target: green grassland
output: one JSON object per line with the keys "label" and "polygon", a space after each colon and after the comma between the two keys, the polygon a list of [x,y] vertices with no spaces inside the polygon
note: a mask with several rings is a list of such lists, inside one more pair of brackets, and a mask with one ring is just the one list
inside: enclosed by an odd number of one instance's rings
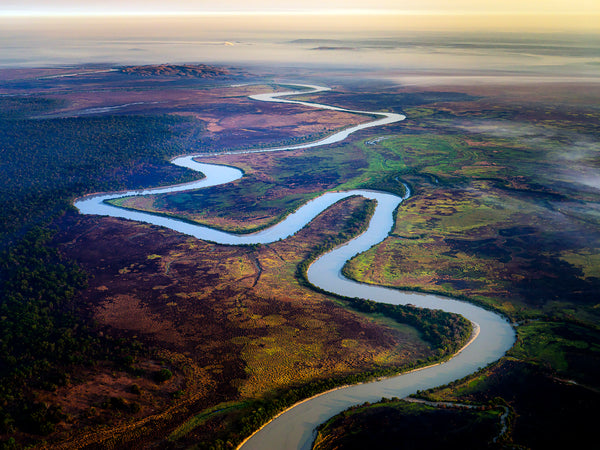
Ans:
{"label": "green grassland", "polygon": [[[302,156],[282,156],[268,166],[254,167],[250,156],[246,158],[247,176],[238,182],[194,193],[182,193],[159,196],[151,201],[151,209],[231,230],[248,232],[275,222],[323,189],[377,188],[403,194],[403,180],[415,190],[415,195],[400,207],[393,236],[380,245],[352,261],[346,268],[347,274],[363,281],[431,291],[470,298],[502,311],[517,320],[542,314],[594,323],[598,310],[593,295],[600,287],[597,276],[600,241],[597,231],[597,195],[590,189],[558,179],[563,162],[551,158],[565,143],[537,147],[523,144],[520,140],[477,134],[450,134],[446,128],[435,123],[428,126],[438,133],[396,135],[371,145],[368,139],[327,149],[327,157],[322,156],[323,149],[306,151]],[[307,186],[308,192],[297,193],[289,186]],[[127,206],[131,199],[116,200],[120,206]],[[259,217],[257,222],[243,220],[249,217]]]}
{"label": "green grassland", "polygon": [[[588,106],[572,107],[564,112],[551,103],[494,103],[493,96],[464,102],[405,107],[408,119],[399,126],[366,133],[370,136],[321,150],[307,150],[304,155],[322,155],[327,152],[324,174],[350,154],[356,163],[352,171],[344,171],[327,186],[332,189],[375,188],[403,194],[403,181],[409,185],[414,195],[399,207],[394,231],[386,241],[350,261],[344,269],[345,275],[363,282],[442,294],[471,301],[500,312],[518,324],[518,341],[507,360],[499,365],[515,376],[524,373],[545,380],[536,395],[553,396],[553,390],[575,389],[576,383],[557,386],[550,381],[557,377],[597,389],[599,305],[600,217],[600,196],[593,173],[600,163],[597,144],[599,112]],[[531,422],[530,417],[539,408],[517,396],[499,395],[516,410],[515,429],[526,430],[512,435],[516,442],[533,443],[532,435],[555,418],[546,410],[543,421]],[[491,368],[469,384],[486,398],[493,389],[505,393],[506,387]],[[256,167],[249,160],[250,172],[277,184],[280,172],[272,165]],[[266,212],[277,218],[286,213],[286,192],[280,191],[279,205]],[[307,183],[319,179],[320,164],[318,158],[305,179]],[[578,412],[570,403],[567,412],[577,418],[590,413],[587,407]],[[257,204],[261,196],[258,192],[250,200]],[[566,438],[574,436],[563,429]],[[319,99],[327,103],[326,94]]]}
{"label": "green grassland", "polygon": [[[498,363],[443,389],[422,393],[428,398],[491,405],[507,405],[511,412],[509,442],[533,448],[559,443],[564,446],[577,435],[584,436],[598,399],[600,256],[600,194],[597,177],[600,111],[586,103],[561,108],[558,100],[506,102],[498,91],[468,93],[427,92],[393,96],[324,94],[318,100],[338,102],[340,106],[403,111],[409,119],[382,129],[368,130],[346,142],[320,149],[266,156],[244,155],[221,157],[218,161],[243,167],[246,176],[237,182],[196,192],[157,196],[143,206],[130,199],[118,200],[118,204],[177,216],[225,229],[246,232],[270,225],[318,193],[334,189],[373,188],[403,194],[405,182],[414,194],[398,208],[394,231],[386,241],[348,262],[344,274],[363,282],[444,294],[484,305],[508,316],[517,325],[518,341],[508,355]],[[142,351],[132,343],[102,339],[81,325],[82,311],[74,311],[73,299],[86,284],[80,270],[46,247],[52,233],[38,227],[64,214],[74,196],[100,190],[178,182],[197,176],[166,164],[166,158],[181,152],[196,129],[182,117],[147,115],[37,120],[26,117],[59,107],[54,99],[3,97],[0,136],[7,187],[0,196],[3,253],[2,258],[2,355],[5,380],[0,415],[4,436],[21,427],[49,432],[62,415],[30,395],[20,379],[35,379],[40,386],[54,375],[58,385],[70,382],[55,376],[56,366],[66,373],[72,361],[57,360],[49,341],[57,341],[61,355],[70,352],[79,364],[94,358],[109,360],[112,349],[120,366],[133,370],[127,357]],[[245,432],[268,418],[263,404],[237,405],[225,411],[237,414]],[[497,428],[497,414],[494,410],[452,419],[458,424],[472,421]],[[259,348],[248,348],[245,358],[263,360],[272,348],[267,337]],[[186,425],[192,429],[210,420],[221,420],[221,410],[213,408]],[[431,413],[426,407],[395,407],[402,415],[421,417],[424,424]],[[265,314],[260,326],[276,326],[280,317]],[[558,395],[567,399],[559,408],[550,400]],[[248,260],[239,272],[255,270]],[[270,408],[288,393],[268,400]],[[183,428],[172,435],[174,440],[188,432]],[[568,425],[559,426],[561,416],[568,416]],[[27,402],[28,408],[19,410],[18,403]],[[369,435],[369,420],[362,426]]]}
{"label": "green grassland", "polygon": [[[406,133],[380,141],[370,150],[386,156],[370,158],[370,165],[385,172],[386,167],[397,167],[399,177],[412,187],[414,195],[399,207],[394,231],[387,240],[350,261],[344,269],[345,275],[363,282],[442,294],[472,301],[505,314],[517,325],[517,342],[504,359],[470,377],[442,388],[419,394],[431,400],[508,405],[510,412],[509,431],[502,445],[518,445],[528,448],[562,448],[594,438],[594,404],[598,399],[600,361],[599,272],[600,238],[598,215],[600,192],[593,172],[598,170],[599,111],[583,103],[562,110],[554,103],[505,103],[488,98],[479,101],[406,108]],[[324,431],[324,441],[352,432],[350,424],[341,424],[339,430]],[[366,435],[378,434],[379,425],[373,422],[363,430]],[[352,424],[369,423],[369,413],[364,410]]]}
{"label": "green grassland", "polygon": [[353,408],[330,420],[320,427],[314,446],[314,450],[337,449],[365,449],[377,441],[378,448],[400,448],[423,449],[437,448],[458,449],[473,449],[490,448],[490,442],[499,431],[499,418],[501,411],[494,409],[481,411],[473,409],[439,409],[427,405],[406,403],[408,402],[387,400],[373,405],[368,404]]}
{"label": "green grassland", "polygon": [[[1,256],[2,277],[0,281],[2,330],[1,339],[2,377],[1,436],[6,447],[34,444],[42,437],[51,435],[67,421],[91,427],[123,420],[114,433],[130,436],[129,418],[157,400],[163,409],[167,400],[179,399],[183,409],[204,391],[198,385],[206,378],[205,371],[190,362],[175,361],[161,349],[105,330],[100,332],[88,309],[77,301],[86,284],[86,274],[49,244],[62,215],[71,216],[70,202],[76,197],[90,192],[185,181],[196,175],[166,164],[166,157],[182,152],[194,125],[190,120],[171,116],[116,116],[36,119],[29,116],[52,111],[60,105],[54,101],[14,97],[8,100],[0,124],[2,130],[3,170],[7,176],[7,188],[2,194],[3,223],[2,238],[6,249]],[[248,177],[223,196],[218,192],[212,204],[214,212],[222,208],[221,201],[235,209],[245,193],[256,198],[244,212],[248,215],[259,203],[268,205],[260,214],[273,216],[273,208],[283,213],[324,189],[332,188],[349,179],[364,164],[364,160],[340,146],[334,159],[315,154],[272,159],[277,182],[263,182],[264,171]],[[351,382],[400,370],[398,362],[406,359],[408,349],[383,351],[373,355],[375,371],[325,381],[317,369],[308,378],[320,380],[314,385],[298,386],[298,374],[285,364],[303,362],[328,351],[321,344],[308,347],[298,360],[278,358],[286,373],[271,370],[272,355],[285,349],[291,354],[297,349],[290,337],[280,343],[267,336],[253,346],[241,341],[248,349],[242,356],[258,374],[250,376],[244,396],[251,397],[256,390],[282,385],[288,389],[243,409],[250,419],[242,417],[241,429],[246,434],[284,406],[340,383]],[[99,370],[98,365],[133,382],[123,396],[111,396],[91,409],[88,417],[75,419],[47,400],[54,391],[74,388],[88,375],[85,370]],[[352,312],[365,322],[395,330],[427,348],[416,329],[381,315]],[[253,327],[275,327],[284,331],[278,315],[268,315],[253,323]],[[352,335],[341,344],[346,353],[359,353],[364,343]],[[185,391],[170,388],[164,377],[167,373],[179,383],[191,372]],[[159,423],[172,415],[172,407],[152,419]],[[240,273],[255,270],[254,263],[238,267]],[[91,438],[87,432],[73,438],[79,443]],[[368,356],[355,357],[353,363],[368,364]],[[145,368],[151,364],[167,365],[171,370]],[[125,276],[136,267],[127,266],[118,272]],[[296,270],[291,264],[288,271],[292,281]],[[447,350],[440,345],[433,358]],[[269,377],[261,376],[260,367],[269,371]],[[365,215],[352,226],[364,225]],[[250,176],[253,167],[249,164],[244,168]],[[304,190],[304,184],[312,185],[312,190]],[[349,306],[337,302],[336,308]],[[193,199],[183,203],[193,206]],[[275,295],[272,287],[266,294]]]}
{"label": "green grassland", "polygon": [[[597,294],[600,290],[600,281],[597,276],[597,258],[600,251],[600,236],[595,221],[595,208],[598,204],[598,195],[584,186],[578,190],[574,180],[566,190],[560,189],[564,183],[550,176],[560,170],[559,164],[548,168],[547,150],[524,148],[517,150],[518,143],[498,142],[491,138],[476,137],[479,151],[474,150],[471,137],[468,146],[465,140],[454,136],[439,135],[435,138],[415,136],[387,140],[382,143],[397,152],[397,157],[408,164],[415,172],[401,175],[415,187],[416,195],[400,206],[393,235],[383,243],[352,260],[345,269],[346,274],[362,281],[437,292],[449,295],[467,297],[499,310],[516,320],[543,316],[584,322],[593,325],[597,324],[598,316]],[[574,205],[589,205],[588,211],[576,216],[562,212]],[[422,182],[424,174],[434,175],[434,181]]]}
{"label": "green grassland", "polygon": [[310,199],[352,178],[365,163],[365,158],[361,156],[360,150],[344,147],[333,149],[326,156],[317,151],[291,155],[284,153],[273,156],[239,155],[232,161],[221,159],[243,169],[245,174],[241,180],[225,185],[208,188],[200,191],[149,196],[142,199],[130,197],[110,201],[116,206],[127,207],[164,214],[235,232],[252,232],[277,222]]}

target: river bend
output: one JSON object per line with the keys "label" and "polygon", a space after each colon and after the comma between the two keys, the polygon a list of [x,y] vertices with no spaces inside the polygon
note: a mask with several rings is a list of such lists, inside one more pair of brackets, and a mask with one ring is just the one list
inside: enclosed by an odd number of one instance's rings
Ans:
{"label": "river bend", "polygon": [[[322,289],[336,294],[394,304],[412,304],[419,307],[440,309],[460,314],[472,322],[479,332],[469,345],[447,362],[385,379],[332,390],[295,405],[267,424],[242,444],[243,450],[288,449],[310,449],[315,435],[315,428],[330,417],[356,404],[379,401],[382,397],[404,397],[415,392],[444,384],[465,376],[502,357],[515,341],[515,332],[506,320],[497,314],[469,303],[435,295],[406,292],[389,288],[355,282],[344,277],[340,272],[347,260],[385,239],[393,228],[395,208],[405,199],[389,193],[365,190],[326,193],[308,202],[276,225],[252,234],[237,235],[159,215],[111,206],[106,200],[135,195],[147,195],[192,190],[231,182],[244,176],[241,170],[232,167],[201,163],[193,160],[204,155],[193,155],[174,158],[171,163],[201,172],[205,175],[203,179],[189,183],[150,189],[91,195],[75,201],[75,205],[81,213],[109,216],[154,224],[205,240],[227,245],[265,244],[289,237],[302,228],[324,210],[339,200],[354,195],[360,195],[378,202],[368,227],[364,233],[320,257],[309,267],[307,275],[310,282]],[[300,104],[308,107],[381,116],[381,118],[344,129],[325,138],[309,143],[269,149],[249,150],[244,153],[291,150],[316,147],[343,141],[351,134],[362,129],[390,124],[405,119],[402,114],[351,110],[327,105],[279,98],[293,95],[314,93],[330,90],[324,87],[308,85],[297,85],[305,90],[255,95],[250,98],[261,101]]]}

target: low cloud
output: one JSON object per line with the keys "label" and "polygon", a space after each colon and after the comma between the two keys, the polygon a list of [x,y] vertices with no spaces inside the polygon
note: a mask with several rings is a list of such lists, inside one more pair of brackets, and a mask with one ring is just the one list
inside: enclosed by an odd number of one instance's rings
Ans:
{"label": "low cloud", "polygon": [[469,133],[484,134],[506,139],[518,139],[519,144],[543,151],[546,162],[556,166],[555,172],[547,175],[571,184],[576,184],[600,191],[600,142],[594,140],[588,136],[564,130],[549,129],[544,127],[525,123],[492,120],[488,121],[462,121],[454,126]]}
{"label": "low cloud", "polygon": [[545,129],[545,128],[523,123],[518,123],[503,121],[496,121],[490,120],[488,121],[465,121],[455,126],[466,131],[481,134],[488,134],[496,137],[505,138],[549,139],[555,137],[556,133]]}

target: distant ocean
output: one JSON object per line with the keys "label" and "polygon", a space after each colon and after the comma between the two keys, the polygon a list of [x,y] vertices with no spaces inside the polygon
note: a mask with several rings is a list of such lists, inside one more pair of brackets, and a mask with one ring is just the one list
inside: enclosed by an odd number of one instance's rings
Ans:
{"label": "distant ocean", "polygon": [[57,66],[102,63],[118,65],[164,63],[207,63],[244,66],[324,68],[388,71],[399,73],[435,73],[439,72],[493,74],[541,74],[565,77],[583,77],[596,78],[600,76],[600,34],[564,34],[444,32],[429,30],[406,30],[392,23],[363,23],[360,18],[354,18],[355,23],[340,24],[336,17],[318,18],[302,23],[290,18],[273,17],[267,18],[255,17],[121,18],[0,18],[0,68]]}

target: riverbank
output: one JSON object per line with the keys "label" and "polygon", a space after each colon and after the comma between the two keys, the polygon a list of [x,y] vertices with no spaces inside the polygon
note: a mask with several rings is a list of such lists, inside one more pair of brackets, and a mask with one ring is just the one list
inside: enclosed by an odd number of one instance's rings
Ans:
{"label": "riverbank", "polygon": [[[372,381],[366,381],[351,385],[347,384],[316,394],[313,396],[296,403],[277,414],[270,420],[258,429],[251,435],[245,438],[236,448],[240,449],[257,434],[281,416],[289,412],[293,409],[303,404],[314,400],[322,396],[330,394],[343,389],[349,388],[350,386],[368,383]],[[421,367],[416,368],[388,377],[376,378],[375,381],[380,381],[392,378],[396,376],[408,374],[417,372],[437,366],[444,363],[447,360],[457,355],[467,348],[477,337],[479,334],[479,326],[473,322],[473,328],[469,340],[456,352],[454,354],[445,356],[443,361]]]}
{"label": "riverbank", "polygon": [[[358,237],[323,256],[313,263],[309,269],[309,281],[322,289],[344,296],[354,296],[358,293],[363,298],[397,304],[413,304],[427,308],[436,307],[463,315],[473,322],[486,325],[484,339],[471,340],[473,352],[463,351],[445,365],[437,365],[427,369],[430,384],[435,371],[434,386],[465,375],[476,365],[484,365],[502,356],[514,341],[514,333],[505,320],[495,314],[458,301],[427,296],[425,300],[413,294],[407,294],[372,286],[361,285],[341,277],[341,268],[350,257],[371,247],[385,238],[392,228],[394,221],[393,213],[403,199],[391,194],[357,190],[343,193],[328,193],[301,208],[278,225],[250,236],[240,237],[197,226],[192,231],[190,223],[183,227],[181,222],[132,211],[127,218],[152,223],[214,242],[239,245],[270,242],[287,237],[301,228],[324,209],[339,199],[352,195],[360,195],[377,200],[378,204],[368,230]],[[415,372],[387,380],[337,390],[304,403],[273,420],[251,439],[247,441],[245,447],[252,448],[278,447],[283,448],[305,448],[310,442],[314,427],[324,419],[340,411],[340,405],[356,404],[355,392],[361,391],[363,386],[369,386],[369,392],[361,392],[361,396],[366,399],[381,398],[380,391],[390,389],[412,389],[423,384],[414,378]],[[388,124],[405,119],[401,114],[371,113],[385,115],[385,118],[350,128],[315,143],[271,150],[280,151],[290,149],[309,148],[341,141],[360,129]],[[124,217],[122,210],[103,204],[102,214],[118,217]],[[311,93],[304,91],[293,91],[269,95],[267,101],[277,101],[277,96]],[[324,105],[285,100],[285,103],[296,103],[307,106],[329,109],[341,109]],[[309,418],[305,416],[299,421],[298,413],[307,404],[313,412]],[[293,436],[289,431],[292,423],[303,423],[302,429],[295,426]],[[206,174],[206,179],[215,185],[219,182]],[[318,412],[315,403],[326,408]],[[445,370],[435,370],[442,366]]]}

